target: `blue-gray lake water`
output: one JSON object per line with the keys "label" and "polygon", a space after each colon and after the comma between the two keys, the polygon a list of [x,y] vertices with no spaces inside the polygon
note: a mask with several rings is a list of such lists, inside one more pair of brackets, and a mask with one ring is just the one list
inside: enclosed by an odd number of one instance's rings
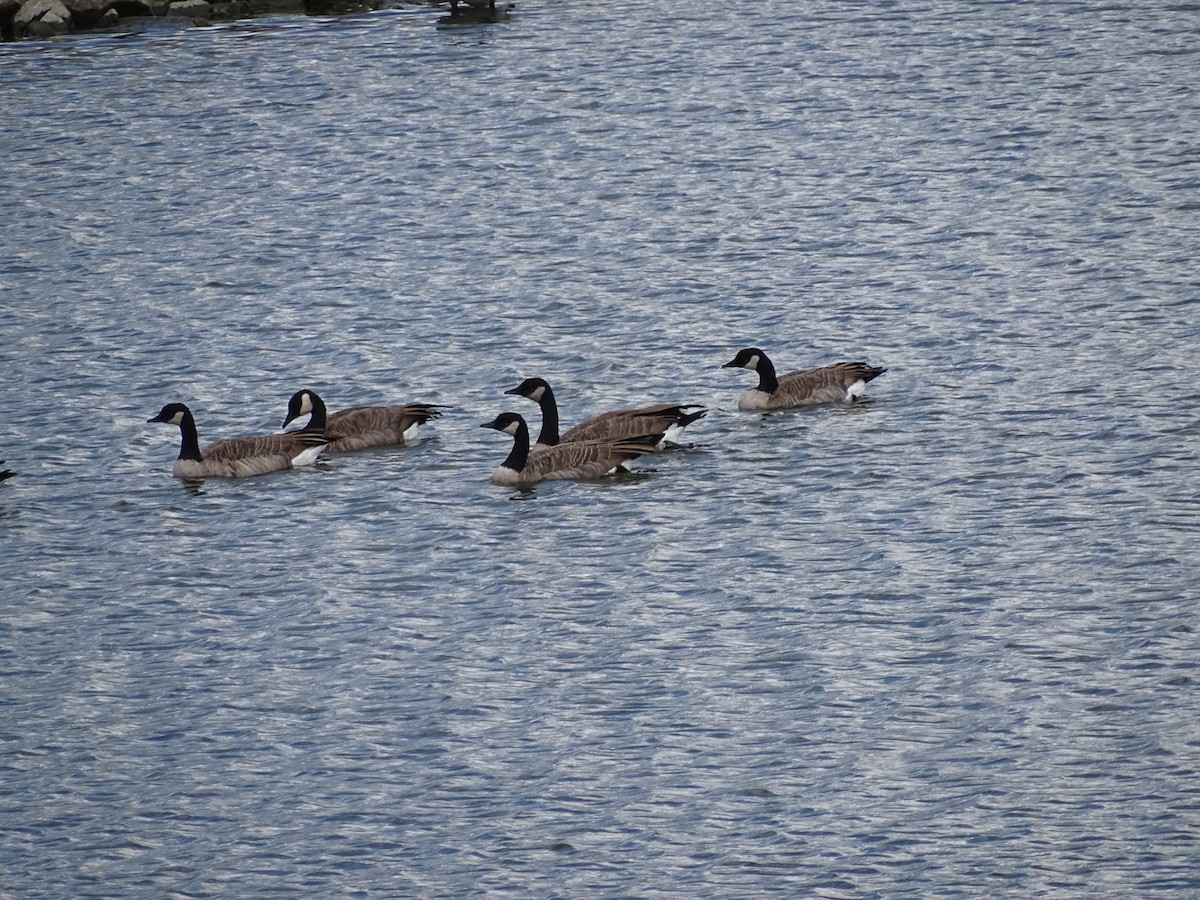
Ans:
{"label": "blue-gray lake water", "polygon": [[[438,30],[435,7],[328,18],[276,17],[211,28],[154,28],[0,47],[0,455],[17,474],[0,487],[0,893],[5,897],[866,897],[1198,896],[1200,874],[1200,6],[1183,3],[648,3],[525,0],[508,25]],[[567,425],[602,409],[668,400],[708,404],[687,449],[642,461],[641,476],[512,491],[487,482],[509,439],[477,426],[508,408],[539,420],[535,405],[502,392],[534,374],[554,384]],[[191,405],[204,440],[278,430],[290,394],[316,388],[330,404],[429,401],[452,407],[413,446],[337,457],[315,468],[189,487],[170,476],[179,431],[145,421],[171,400]],[[754,376],[720,367],[745,345],[763,346],[784,370],[856,358],[889,368],[859,405],[758,416],[735,408]]]}

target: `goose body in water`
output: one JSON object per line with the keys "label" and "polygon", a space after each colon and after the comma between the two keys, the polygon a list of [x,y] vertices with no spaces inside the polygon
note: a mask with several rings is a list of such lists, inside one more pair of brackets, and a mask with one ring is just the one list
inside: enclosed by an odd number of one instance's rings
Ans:
{"label": "goose body in water", "polygon": [[561,444],[531,453],[528,426],[520,414],[505,412],[492,421],[480,426],[512,435],[514,444],[508,456],[490,477],[493,483],[506,486],[525,486],[548,480],[582,480],[599,478],[622,468],[624,463],[641,456],[655,452],[663,434],[657,433],[616,439],[579,441]]}
{"label": "goose body in water", "polygon": [[385,406],[355,406],[329,414],[322,398],[313,391],[305,389],[295,393],[289,400],[287,415],[283,423],[284,427],[304,415],[309,415],[309,421],[300,432],[323,433],[328,440],[327,452],[344,452],[400,444],[413,439],[420,425],[441,416],[438,405],[421,403]]}
{"label": "goose body in water", "polygon": [[441,26],[450,25],[467,25],[502,22],[507,20],[510,12],[515,8],[515,3],[492,0],[450,0],[449,14],[438,18],[437,24]]}
{"label": "goose body in water", "polygon": [[590,440],[635,437],[656,433],[664,434],[663,442],[677,440],[683,429],[706,415],[708,411],[698,404],[682,404],[664,403],[635,408],[609,411],[585,420],[560,434],[559,414],[554,393],[546,380],[534,377],[525,379],[521,384],[504,393],[526,397],[537,403],[541,409],[542,421],[535,448],[539,450],[556,445]]}
{"label": "goose body in water", "polygon": [[187,479],[211,477],[246,477],[313,464],[328,441],[321,433],[296,432],[285,434],[240,437],[215,442],[201,449],[194,417],[186,405],[179,403],[165,405],[157,416],[150,418],[147,422],[173,424],[181,429],[181,449],[173,468],[174,476]]}
{"label": "goose body in water", "polygon": [[751,347],[742,350],[722,368],[743,368],[757,372],[759,379],[758,386],[740,396],[738,407],[742,410],[765,411],[829,403],[844,403],[853,402],[863,395],[867,383],[885,372],[884,368],[871,366],[863,362],[839,362],[824,367],[793,371],[777,377],[773,363],[762,349]]}

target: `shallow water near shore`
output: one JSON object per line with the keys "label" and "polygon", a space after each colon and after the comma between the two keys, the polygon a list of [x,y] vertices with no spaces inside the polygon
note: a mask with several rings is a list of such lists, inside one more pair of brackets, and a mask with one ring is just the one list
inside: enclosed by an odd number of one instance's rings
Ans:
{"label": "shallow water near shore", "polygon": [[[529,3],[505,26],[437,30],[437,9],[256,20],[221,27],[5,45],[1,58],[1,371],[0,456],[18,475],[0,485],[2,894],[13,897],[512,896],[1193,896],[1200,887],[1200,571],[1197,449],[1200,432],[1200,162],[1195,9],[1089,4],[802,5]],[[338,456],[311,469],[189,487],[170,477],[179,434],[145,420],[169,401],[191,406],[204,440],[276,430],[298,388],[315,388],[330,406],[420,400],[450,407],[411,447]],[[487,483],[509,440],[478,425],[509,408],[538,423],[535,405],[502,392],[534,374],[554,384],[565,425],[602,409],[666,400],[707,404],[684,449],[642,461],[638,476],[510,491]],[[853,358],[888,367],[859,404],[758,416],[735,409],[752,375],[719,367],[747,344],[766,348],[781,371]]]}

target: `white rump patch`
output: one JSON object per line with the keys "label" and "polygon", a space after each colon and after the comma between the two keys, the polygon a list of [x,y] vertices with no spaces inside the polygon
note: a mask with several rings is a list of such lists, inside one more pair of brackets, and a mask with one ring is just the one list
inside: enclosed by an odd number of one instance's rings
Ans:
{"label": "white rump patch", "polygon": [[306,449],[296,456],[292,458],[291,462],[293,467],[300,467],[310,465],[316,462],[321,452],[325,449],[326,445],[322,444],[318,446]]}
{"label": "white rump patch", "polygon": [[854,400],[861,396],[865,393],[867,382],[861,379],[850,385],[847,389],[847,395],[849,399]]}

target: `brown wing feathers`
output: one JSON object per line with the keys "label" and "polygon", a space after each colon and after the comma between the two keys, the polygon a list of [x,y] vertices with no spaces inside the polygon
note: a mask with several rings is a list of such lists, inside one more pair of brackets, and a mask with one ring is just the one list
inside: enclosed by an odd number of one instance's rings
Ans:
{"label": "brown wing feathers", "polygon": [[671,427],[683,428],[706,415],[708,411],[693,404],[658,404],[635,409],[609,411],[591,418],[566,431],[561,438],[562,443],[603,438],[637,437],[655,433],[664,433]]}
{"label": "brown wing feathers", "polygon": [[339,452],[404,443],[405,434],[412,426],[422,424],[441,415],[440,411],[432,404],[408,404],[406,405],[353,407],[341,410],[329,415],[324,433],[331,440],[330,449]]}
{"label": "brown wing feathers", "polygon": [[780,377],[779,386],[775,393],[778,400],[799,404],[812,404],[844,401],[847,396],[847,390],[859,381],[869,382],[885,370],[859,362],[842,362],[819,368],[791,372]]}
{"label": "brown wing feathers", "polygon": [[600,478],[626,461],[655,452],[664,434],[660,433],[644,434],[618,439],[605,439],[569,442],[550,447],[530,456],[522,472],[529,480],[559,480]]}

